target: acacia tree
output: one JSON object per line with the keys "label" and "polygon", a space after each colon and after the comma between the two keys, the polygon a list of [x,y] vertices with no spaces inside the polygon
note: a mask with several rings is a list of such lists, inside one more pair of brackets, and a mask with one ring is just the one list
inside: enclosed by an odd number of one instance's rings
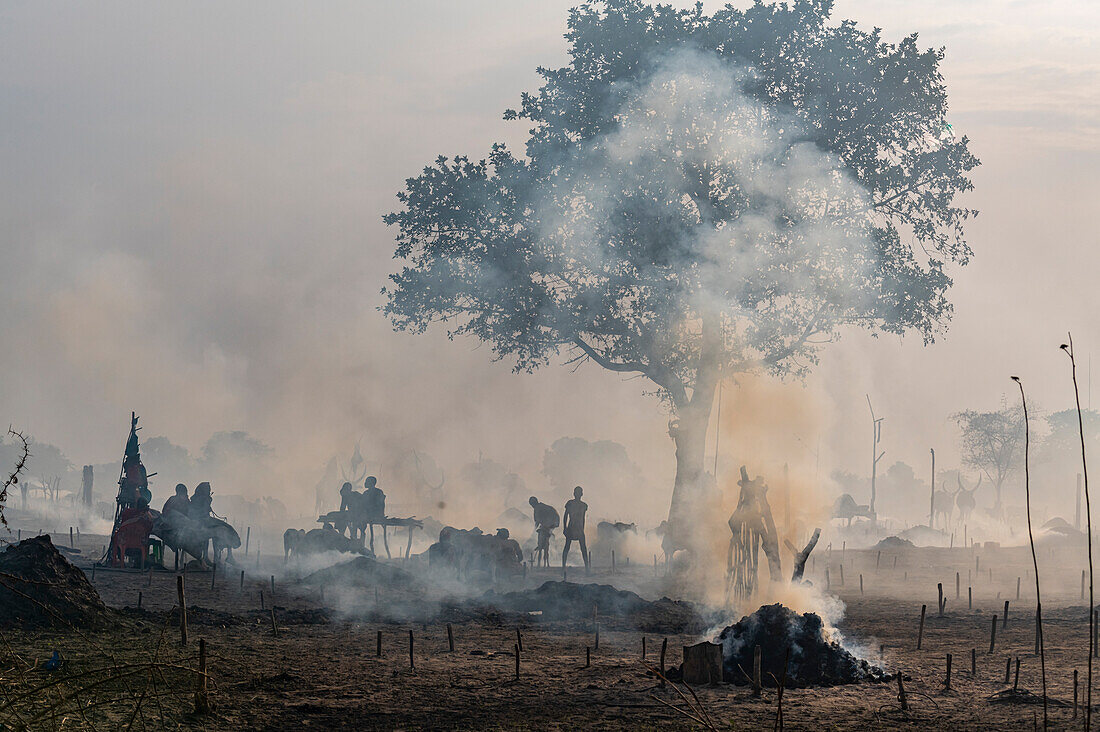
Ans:
{"label": "acacia tree", "polygon": [[955,195],[972,187],[967,173],[979,163],[945,123],[948,100],[939,67],[943,50],[920,49],[914,34],[893,45],[847,21],[830,25],[830,0],[722,9],[712,15],[629,0],[584,3],[569,13],[569,65],[540,71],[544,84],[503,116],[531,125],[525,155],[519,157],[498,143],[485,160],[440,157],[398,192],[401,209],[383,218],[397,230],[395,257],[404,263],[387,288],[385,311],[397,329],[421,332],[434,321],[444,322],[451,337],[468,334],[490,344],[496,358],[511,360],[518,371],[531,371],[558,358],[649,378],[669,408],[677,459],[668,538],[673,546],[686,546],[692,513],[706,486],[703,458],[712,403],[719,380],[755,370],[800,375],[816,362],[819,347],[851,323],[882,333],[918,332],[929,343],[950,317],[948,266],[965,264],[970,255],[962,230],[973,211],[955,205]]}
{"label": "acacia tree", "polygon": [[1000,410],[989,412],[966,410],[952,415],[961,430],[960,449],[963,465],[986,472],[994,484],[996,499],[994,510],[999,516],[1003,511],[1002,496],[1003,485],[1009,475],[1023,464],[1023,446],[1024,416],[1022,408],[1003,406]]}

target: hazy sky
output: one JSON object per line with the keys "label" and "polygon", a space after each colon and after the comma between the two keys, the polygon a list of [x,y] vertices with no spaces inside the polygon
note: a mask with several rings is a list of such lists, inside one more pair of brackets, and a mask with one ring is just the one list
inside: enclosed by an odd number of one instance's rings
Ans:
{"label": "hazy sky", "polygon": [[[590,367],[515,376],[475,342],[394,333],[376,309],[391,262],[392,235],[380,221],[403,182],[438,154],[484,155],[495,139],[521,145],[526,125],[501,122],[500,113],[537,85],[536,65],[561,66],[567,2],[460,2],[342,3],[3,3],[0,7],[0,306],[0,417],[64,448],[76,463],[111,459],[121,448],[131,408],[149,429],[195,449],[215,430],[245,429],[277,448],[294,480],[361,436],[368,457],[411,440],[448,462],[485,455],[534,471],[550,441],[564,435],[619,440],[665,487],[671,482],[672,450],[659,404],[641,394],[644,385]],[[982,211],[968,232],[975,259],[956,275],[954,323],[936,346],[852,333],[824,353],[807,404],[820,411],[822,464],[866,472],[869,455],[866,392],[885,422],[886,464],[901,458],[923,468],[929,446],[953,465],[953,410],[995,407],[1018,373],[1042,408],[1069,407],[1068,363],[1057,347],[1071,328],[1084,361],[1095,351],[1100,390],[1099,253],[1095,220],[1100,156],[1100,2],[850,0],[838,2],[834,18],[851,17],[895,40],[916,30],[923,46],[944,46],[952,125],[982,160],[968,204]],[[726,389],[725,414],[738,414],[738,391]]]}

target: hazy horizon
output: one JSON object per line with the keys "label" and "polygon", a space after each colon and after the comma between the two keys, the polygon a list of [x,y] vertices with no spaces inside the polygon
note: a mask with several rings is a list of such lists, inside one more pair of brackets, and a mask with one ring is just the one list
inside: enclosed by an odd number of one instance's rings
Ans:
{"label": "hazy horizon", "polygon": [[[165,435],[195,453],[216,430],[244,430],[274,448],[282,468],[272,494],[311,493],[327,459],[361,441],[367,459],[415,446],[456,467],[480,453],[524,473],[533,489],[544,449],[563,435],[623,443],[652,486],[644,505],[667,506],[674,465],[665,412],[644,385],[589,365],[517,375],[473,341],[395,333],[376,307],[392,267],[393,235],[382,223],[404,181],[440,154],[483,157],[497,139],[521,150],[526,124],[501,121],[501,113],[538,85],[535,68],[564,64],[566,11],[573,2],[469,3],[342,4],[312,15],[291,4],[173,6],[24,4],[7,6],[0,27],[0,98],[8,128],[1,141],[3,235],[0,404],[12,425],[62,448],[76,465],[120,457],[131,409],[142,415],[143,436]],[[1099,6],[1080,1],[1052,8],[1033,0],[925,3],[838,1],[832,17],[883,28],[888,41],[919,31],[921,47],[946,46],[945,72],[954,133],[968,136],[981,163],[964,203],[981,211],[967,231],[975,256],[968,267],[952,270],[955,313],[947,335],[935,344],[850,332],[823,351],[820,367],[787,400],[814,412],[815,434],[795,435],[807,448],[789,461],[811,463],[820,443],[822,471],[870,472],[870,421],[865,394],[885,421],[881,469],[903,459],[926,478],[928,448],[936,448],[938,468],[958,466],[954,411],[992,408],[1018,397],[1009,375],[1019,375],[1036,405],[1050,412],[1073,406],[1068,361],[1057,347],[1072,329],[1080,360],[1083,403],[1091,402],[1091,355],[1100,342],[1094,274],[1100,265],[1091,210],[1100,188]],[[730,464],[753,463],[755,456],[732,440],[721,447]],[[724,389],[723,419],[755,400]],[[748,431],[762,415],[744,414]]]}

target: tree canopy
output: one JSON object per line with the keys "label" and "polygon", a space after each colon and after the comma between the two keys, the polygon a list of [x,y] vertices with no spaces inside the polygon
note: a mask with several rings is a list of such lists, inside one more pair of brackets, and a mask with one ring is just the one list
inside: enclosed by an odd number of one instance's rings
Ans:
{"label": "tree canopy", "polygon": [[978,164],[965,137],[955,138],[946,123],[947,96],[939,66],[944,51],[919,47],[915,33],[894,44],[850,21],[830,23],[830,0],[722,9],[712,14],[629,0],[584,3],[569,13],[569,65],[539,71],[544,84],[504,116],[531,125],[524,157],[496,144],[486,159],[440,157],[398,192],[401,209],[384,217],[395,228],[400,271],[392,275],[384,310],[397,328],[417,332],[440,320],[452,337],[472,334],[520,370],[533,370],[565,352],[612,370],[645,374],[678,412],[689,406],[696,390],[708,401],[720,376],[758,368],[800,373],[815,362],[817,349],[849,324],[891,333],[915,331],[930,342],[950,318],[948,267],[968,262],[964,223],[974,212],[955,203],[956,195],[972,188],[967,173]]}
{"label": "tree canopy", "polygon": [[960,429],[960,453],[965,466],[985,472],[993,481],[997,497],[997,508],[1001,508],[1001,490],[1006,479],[1023,464],[1024,429],[1024,414],[1022,408],[1015,406],[1002,406],[1000,410],[988,412],[967,410],[956,413],[953,417]]}

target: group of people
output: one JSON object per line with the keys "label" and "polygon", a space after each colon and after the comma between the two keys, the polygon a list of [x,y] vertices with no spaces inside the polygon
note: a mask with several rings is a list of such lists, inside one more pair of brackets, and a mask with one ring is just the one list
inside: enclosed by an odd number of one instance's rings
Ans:
{"label": "group of people", "polygon": [[240,546],[239,536],[231,526],[212,512],[212,491],[210,483],[203,481],[196,486],[192,495],[188,496],[187,487],[181,483],[176,485],[174,495],[167,499],[154,525],[154,533],[160,537],[167,546],[177,551],[176,561],[181,550],[193,556],[203,564],[207,561],[209,548],[212,541],[215,555],[219,554],[223,549],[227,551],[227,561],[232,562],[232,549]]}
{"label": "group of people", "polygon": [[386,512],[386,495],[378,486],[376,476],[368,476],[364,482],[364,491],[356,492],[351,482],[344,482],[340,490],[341,503],[338,510],[321,518],[330,521],[341,534],[348,530],[350,538],[359,542],[361,546],[365,545],[368,528],[370,535],[370,550],[374,551],[374,525],[379,524],[385,526]]}
{"label": "group of people", "polygon": [[210,483],[203,481],[196,486],[192,496],[188,497],[186,484],[178,483],[175,488],[175,494],[167,499],[162,510],[162,515],[181,514],[192,519],[204,521],[212,515],[212,491]]}
{"label": "group of people", "polygon": [[[575,486],[574,497],[565,503],[564,510],[565,517],[563,528],[565,543],[562,555],[562,568],[566,565],[571,546],[574,541],[578,541],[586,572],[590,572],[590,559],[585,536],[585,519],[588,506],[581,498],[583,491],[582,486]],[[536,566],[550,566],[549,557],[549,545],[554,529],[558,527],[560,520],[559,514],[552,506],[539,502],[536,496],[531,496],[529,502],[533,509],[533,516],[537,537],[537,542],[534,558]]]}

